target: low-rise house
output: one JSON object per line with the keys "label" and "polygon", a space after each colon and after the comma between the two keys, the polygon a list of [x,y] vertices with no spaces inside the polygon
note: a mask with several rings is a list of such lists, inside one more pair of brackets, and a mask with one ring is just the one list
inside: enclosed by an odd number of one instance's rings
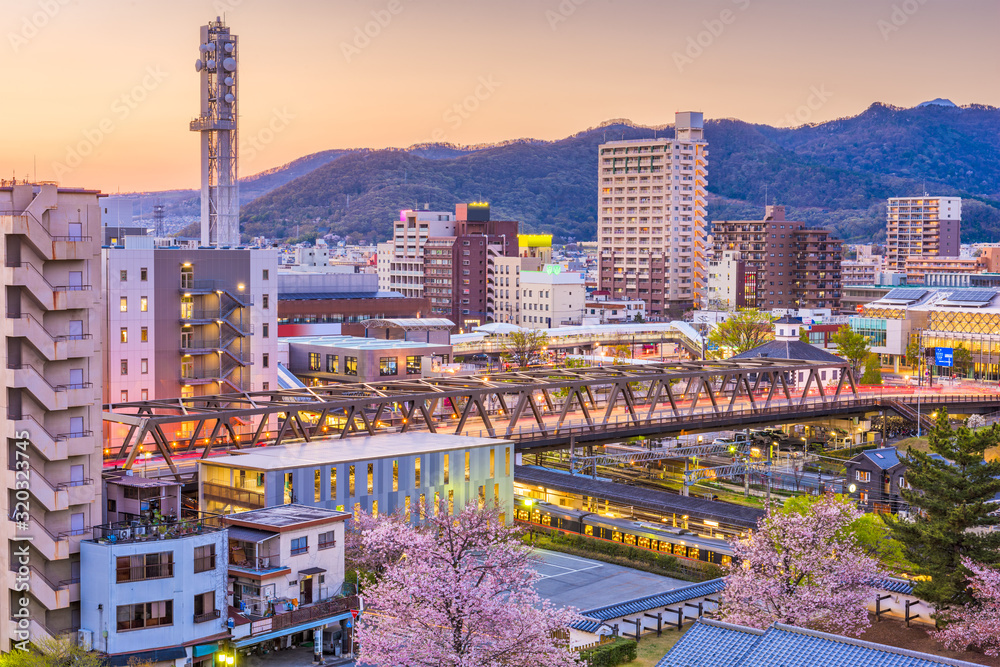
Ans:
{"label": "low-rise house", "polygon": [[359,607],[358,597],[344,594],[344,532],[349,513],[291,503],[224,516],[224,524],[228,527],[229,583],[229,600],[234,612],[234,646],[239,649],[270,642],[277,642],[285,646],[306,641],[318,642],[345,637],[346,622]]}
{"label": "low-rise house", "polygon": [[106,655],[110,667],[125,666],[132,657],[159,665],[210,667],[219,641],[229,637],[225,615],[227,592],[227,534],[217,516],[203,515],[180,516],[180,484],[125,475],[108,481],[108,522],[93,528],[93,538],[81,542],[81,642]]}
{"label": "low-rise house", "polygon": [[857,503],[859,508],[868,512],[897,513],[907,505],[900,495],[900,489],[905,487],[906,465],[900,460],[897,448],[888,447],[864,451],[845,463],[846,473],[845,490]]}

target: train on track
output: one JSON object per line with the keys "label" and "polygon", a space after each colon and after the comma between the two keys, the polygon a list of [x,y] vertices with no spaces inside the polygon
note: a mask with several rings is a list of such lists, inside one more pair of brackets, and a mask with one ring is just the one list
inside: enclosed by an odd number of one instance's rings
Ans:
{"label": "train on track", "polygon": [[620,518],[611,518],[590,512],[562,507],[516,494],[514,513],[517,522],[532,528],[548,529],[595,539],[614,542],[662,554],[670,554],[681,559],[697,561],[724,566],[732,562],[733,552],[727,540],[698,535],[683,529]]}

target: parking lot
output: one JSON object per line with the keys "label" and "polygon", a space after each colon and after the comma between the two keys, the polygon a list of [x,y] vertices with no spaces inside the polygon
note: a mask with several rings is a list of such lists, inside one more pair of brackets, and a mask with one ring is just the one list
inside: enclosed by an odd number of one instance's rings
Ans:
{"label": "parking lot", "polygon": [[542,577],[536,586],[539,595],[560,606],[571,606],[583,610],[599,607],[676,588],[690,582],[649,573],[625,567],[552,551],[536,550],[539,559],[536,568]]}

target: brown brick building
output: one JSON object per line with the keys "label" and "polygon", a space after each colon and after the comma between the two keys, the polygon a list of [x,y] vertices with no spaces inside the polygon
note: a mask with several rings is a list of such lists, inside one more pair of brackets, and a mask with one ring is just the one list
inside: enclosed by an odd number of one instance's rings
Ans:
{"label": "brown brick building", "polygon": [[756,307],[760,309],[840,308],[840,287],[841,241],[833,237],[828,230],[806,227],[804,223],[786,220],[784,206],[767,206],[763,220],[730,221],[717,221],[713,223],[713,241],[717,257],[726,251],[739,250],[749,266],[757,269]]}

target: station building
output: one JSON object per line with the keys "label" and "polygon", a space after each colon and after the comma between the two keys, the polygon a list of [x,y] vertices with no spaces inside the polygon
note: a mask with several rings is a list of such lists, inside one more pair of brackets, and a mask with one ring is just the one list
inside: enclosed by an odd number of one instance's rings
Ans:
{"label": "station building", "polygon": [[199,461],[199,506],[209,512],[225,514],[238,511],[293,504],[352,512],[366,511],[371,513],[403,511],[415,523],[426,513],[435,510],[445,501],[448,514],[456,514],[470,501],[499,502],[508,521],[513,518],[513,443],[506,440],[427,433],[422,432],[371,436],[346,440],[331,439],[274,447],[258,448],[250,452]]}

